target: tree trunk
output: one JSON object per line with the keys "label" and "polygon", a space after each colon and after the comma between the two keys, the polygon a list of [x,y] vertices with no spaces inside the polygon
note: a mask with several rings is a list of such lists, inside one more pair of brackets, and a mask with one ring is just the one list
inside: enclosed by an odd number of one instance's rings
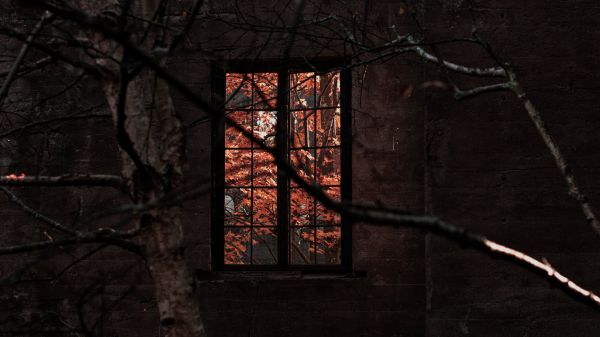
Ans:
{"label": "tree trunk", "polygon": [[[129,154],[123,152],[123,175],[128,179],[132,196],[137,202],[154,203],[170,191],[180,186],[183,180],[182,174],[185,161],[184,129],[181,122],[175,113],[168,86],[161,80],[148,80],[149,73],[137,77],[129,83],[125,108],[125,130],[142,162],[145,173],[132,161]],[[153,209],[141,216],[140,222],[141,230],[139,238],[154,282],[163,335],[169,337],[189,337],[206,336],[195,294],[195,283],[184,258],[183,231],[181,220],[182,210],[178,205]],[[118,91],[114,89],[120,86],[120,81],[109,81],[104,84],[106,94],[115,118],[120,118],[117,109]],[[145,109],[144,98],[151,89],[154,103],[150,109]],[[148,83],[156,84],[154,88],[149,88]]]}
{"label": "tree trunk", "polygon": [[[121,46],[97,33],[89,32],[88,38],[100,53],[92,58],[102,72],[101,85],[116,126],[123,159],[123,175],[127,182],[132,197],[136,202],[147,203],[155,202],[167,193],[180,186],[183,180],[183,169],[185,162],[185,149],[184,128],[176,113],[171,99],[168,85],[148,72],[142,72],[133,78],[128,78],[125,52]],[[155,286],[162,336],[173,337],[201,337],[206,336],[195,293],[194,279],[186,264],[183,244],[182,211],[179,206],[157,207],[140,216],[140,232],[139,239]],[[119,5],[112,1],[88,1],[80,0],[79,7],[89,14],[119,16]],[[119,112],[119,96],[123,94],[122,82],[127,83],[124,107]],[[153,97],[153,104],[147,109],[146,97]],[[144,8],[153,7],[143,3]],[[114,59],[121,60],[118,64]]]}

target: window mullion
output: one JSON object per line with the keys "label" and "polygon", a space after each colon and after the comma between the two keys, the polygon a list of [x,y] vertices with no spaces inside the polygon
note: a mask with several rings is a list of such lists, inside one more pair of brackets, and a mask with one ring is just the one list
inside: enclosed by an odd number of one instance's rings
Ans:
{"label": "window mullion", "polygon": [[[285,268],[289,263],[289,255],[288,242],[289,230],[288,226],[289,198],[289,182],[286,174],[283,168],[278,165],[277,170],[277,182],[278,238],[278,263],[281,268]],[[276,154],[288,162],[288,147],[289,149],[288,128],[289,119],[288,114],[288,103],[289,81],[287,69],[283,68],[279,71],[278,78],[277,107],[276,146]]]}

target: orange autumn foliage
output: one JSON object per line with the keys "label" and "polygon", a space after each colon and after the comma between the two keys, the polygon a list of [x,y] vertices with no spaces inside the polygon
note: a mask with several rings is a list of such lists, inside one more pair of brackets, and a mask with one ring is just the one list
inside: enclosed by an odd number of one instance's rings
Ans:
{"label": "orange autumn foliage", "polygon": [[[271,154],[261,149],[228,124],[225,133],[225,209],[224,260],[225,264],[277,264],[277,167]],[[340,150],[341,140],[340,133],[339,72],[320,74],[306,72],[290,74],[288,144],[291,164],[302,178],[311,183],[318,183],[331,198],[339,201],[341,180]],[[306,264],[325,263],[340,263],[341,217],[321,205],[311,196],[291,183],[289,190],[289,227],[290,262]],[[231,119],[244,128],[269,147],[275,147],[277,118],[277,88],[279,79],[277,73],[228,73],[226,79],[226,112]]]}

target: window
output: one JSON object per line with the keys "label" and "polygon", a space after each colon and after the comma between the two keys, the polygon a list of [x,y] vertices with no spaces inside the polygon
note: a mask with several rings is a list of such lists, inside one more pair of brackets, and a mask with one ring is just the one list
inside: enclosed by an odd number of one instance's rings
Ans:
{"label": "window", "polygon": [[[222,118],[213,123],[213,256],[215,265],[220,269],[344,269],[350,264],[350,231],[348,222],[338,214],[326,208],[287,177],[284,170],[276,165],[271,154],[252,142]],[[229,118],[251,133],[288,162],[306,182],[318,184],[331,198],[338,200],[350,200],[350,164],[349,71],[329,67],[315,68],[314,64],[309,68],[287,66],[252,68],[228,65],[224,70],[214,68],[213,99]]]}

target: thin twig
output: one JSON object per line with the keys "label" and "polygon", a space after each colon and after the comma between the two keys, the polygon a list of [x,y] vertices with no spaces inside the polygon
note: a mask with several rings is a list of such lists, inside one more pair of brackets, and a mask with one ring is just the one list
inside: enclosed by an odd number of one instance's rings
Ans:
{"label": "thin twig", "polygon": [[507,91],[513,89],[513,84],[510,82],[506,82],[504,83],[500,83],[491,85],[476,87],[471,89],[465,90],[461,90],[455,87],[455,93],[454,95],[455,99],[460,100],[473,97],[481,94],[486,93],[498,91]]}
{"label": "thin twig", "polygon": [[7,195],[10,200],[14,203],[18,205],[24,212],[30,215],[35,219],[39,220],[47,224],[56,229],[71,235],[78,235],[77,231],[67,227],[56,221],[48,217],[33,209],[27,205],[13,193],[6,188],[0,185],[0,191]]}
{"label": "thin twig", "polygon": [[17,74],[20,66],[26,55],[29,49],[31,43],[35,38],[43,27],[47,21],[48,21],[54,16],[49,11],[45,11],[38,23],[27,38],[12,66],[0,90],[0,107],[2,104],[4,99],[7,95],[11,84],[14,78]]}
{"label": "thin twig", "polygon": [[14,178],[9,176],[0,176],[0,186],[91,186],[109,186],[121,188],[126,184],[123,178],[119,176],[99,174],[78,175],[46,176],[32,176],[18,177]]}
{"label": "thin twig", "polygon": [[560,149],[559,145],[552,137],[547,129],[540,113],[528,97],[523,88],[517,80],[513,71],[510,71],[510,77],[513,84],[513,91],[524,107],[553,158],[568,188],[568,192],[569,196],[579,203],[585,217],[596,233],[600,238],[600,222],[592,208],[586,195],[581,191],[572,171]]}

